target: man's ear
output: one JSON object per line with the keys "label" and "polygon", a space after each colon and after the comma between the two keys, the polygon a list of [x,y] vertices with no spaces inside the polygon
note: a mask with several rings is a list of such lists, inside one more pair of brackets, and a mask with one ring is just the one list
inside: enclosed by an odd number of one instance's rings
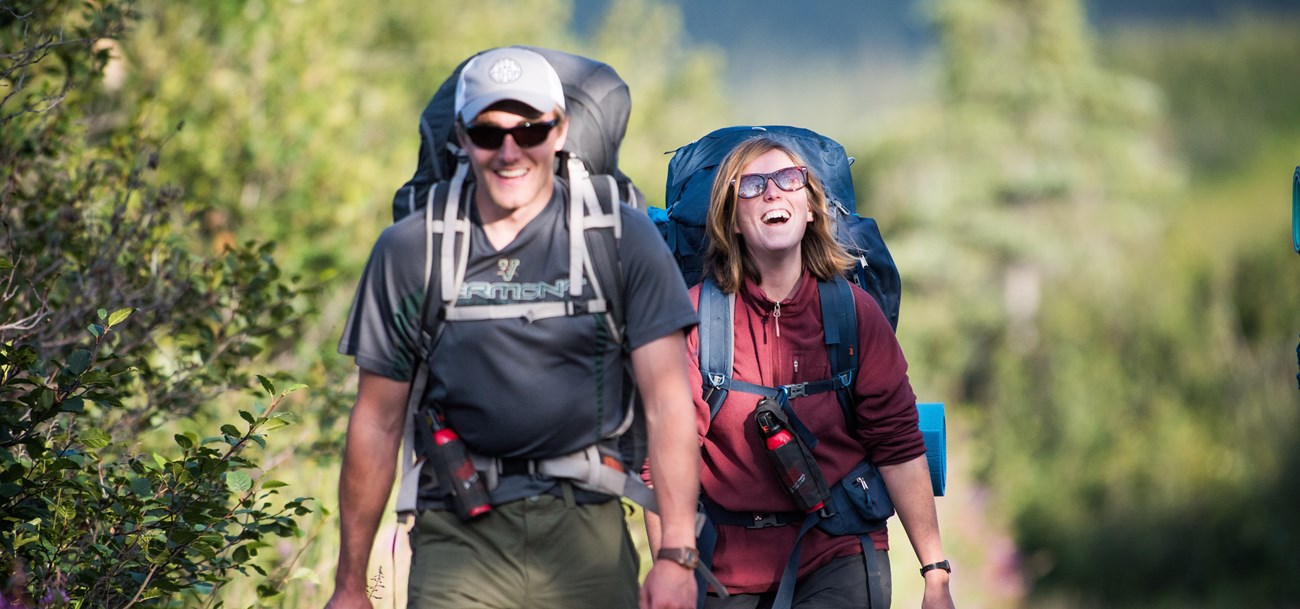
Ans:
{"label": "man's ear", "polygon": [[561,151],[566,141],[569,124],[569,120],[567,117],[556,127],[559,131],[554,150],[557,153]]}
{"label": "man's ear", "polygon": [[458,144],[462,150],[468,150],[468,145],[467,136],[464,132],[463,127],[459,121],[456,121],[453,125],[453,130]]}

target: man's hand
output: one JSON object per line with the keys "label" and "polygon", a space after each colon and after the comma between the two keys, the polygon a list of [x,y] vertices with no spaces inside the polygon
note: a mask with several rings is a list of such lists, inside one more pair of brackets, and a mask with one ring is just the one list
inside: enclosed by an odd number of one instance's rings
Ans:
{"label": "man's hand", "polygon": [[674,562],[660,559],[655,561],[640,590],[640,609],[694,609],[697,601],[697,589],[694,572]]}
{"label": "man's hand", "polygon": [[325,605],[325,609],[373,609],[372,603],[364,591],[352,593],[344,590],[336,589],[329,602]]}

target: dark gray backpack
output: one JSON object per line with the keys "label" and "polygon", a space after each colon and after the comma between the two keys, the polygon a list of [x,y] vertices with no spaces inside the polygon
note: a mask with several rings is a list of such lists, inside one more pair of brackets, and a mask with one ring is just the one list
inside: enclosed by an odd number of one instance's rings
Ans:
{"label": "dark gray backpack", "polygon": [[[519,45],[542,55],[555,69],[563,84],[570,130],[563,150],[582,160],[590,174],[612,176],[619,185],[620,198],[635,208],[644,208],[644,196],[618,168],[618,151],[626,132],[631,105],[628,86],[610,65],[584,57],[550,49]],[[425,207],[431,187],[439,181],[449,180],[455,175],[460,149],[453,132],[455,90],[461,69],[472,58],[466,58],[442,84],[422,113],[419,124],[420,144],[417,168],[412,178],[396,192],[393,202],[393,220],[398,220]],[[565,162],[557,163],[557,172],[566,173]]]}

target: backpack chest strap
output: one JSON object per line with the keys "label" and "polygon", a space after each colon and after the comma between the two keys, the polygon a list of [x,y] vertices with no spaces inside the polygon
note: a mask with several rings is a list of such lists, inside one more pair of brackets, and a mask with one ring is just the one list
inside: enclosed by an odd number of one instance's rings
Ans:
{"label": "backpack chest strap", "polygon": [[599,297],[588,300],[501,304],[461,305],[447,310],[444,319],[450,321],[464,321],[521,318],[530,322],[535,320],[556,317],[606,313],[608,309],[607,302]]}
{"label": "backpack chest strap", "polygon": [[769,387],[733,379],[723,381],[724,388],[775,399],[783,392],[789,399],[798,398],[837,390],[847,386],[847,378],[842,375],[828,379]]}

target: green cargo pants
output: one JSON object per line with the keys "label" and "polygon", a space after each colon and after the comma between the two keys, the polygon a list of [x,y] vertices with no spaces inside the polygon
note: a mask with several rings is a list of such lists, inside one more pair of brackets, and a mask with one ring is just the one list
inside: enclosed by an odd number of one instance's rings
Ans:
{"label": "green cargo pants", "polygon": [[638,560],[624,523],[622,503],[616,499],[600,504],[576,504],[569,498],[542,495],[495,506],[488,514],[469,523],[461,522],[452,511],[426,511],[419,514],[410,536],[413,552],[408,595],[410,609],[603,609],[636,608],[638,603]]}

